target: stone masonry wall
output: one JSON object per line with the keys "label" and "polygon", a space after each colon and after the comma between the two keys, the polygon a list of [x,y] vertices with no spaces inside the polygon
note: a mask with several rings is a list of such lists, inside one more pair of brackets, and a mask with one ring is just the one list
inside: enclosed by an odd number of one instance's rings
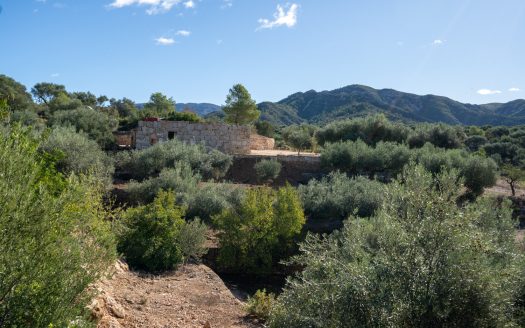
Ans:
{"label": "stone masonry wall", "polygon": [[156,143],[176,138],[187,143],[194,144],[203,143],[210,147],[215,148],[229,154],[246,154],[250,153],[250,128],[245,126],[230,125],[219,123],[197,123],[181,121],[140,121],[136,133],[136,149],[142,149],[147,148]]}

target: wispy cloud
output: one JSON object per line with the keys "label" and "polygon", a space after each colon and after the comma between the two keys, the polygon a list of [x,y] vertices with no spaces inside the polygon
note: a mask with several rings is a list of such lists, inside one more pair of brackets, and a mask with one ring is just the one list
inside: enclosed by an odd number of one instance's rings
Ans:
{"label": "wispy cloud", "polygon": [[297,14],[299,5],[294,3],[293,4],[284,6],[280,5],[277,5],[277,11],[273,14],[274,19],[272,20],[260,18],[258,21],[260,25],[258,29],[270,29],[276,27],[284,26],[291,27],[295,26],[297,23]]}
{"label": "wispy cloud", "polygon": [[[148,9],[146,11],[147,14],[151,15],[168,12],[175,6],[182,2],[182,0],[115,0],[108,6],[114,8],[121,8],[134,5],[143,6],[148,6]],[[183,5],[187,8],[191,8],[196,4],[191,0],[184,2]]]}
{"label": "wispy cloud", "polygon": [[60,76],[60,74],[58,73],[54,73],[50,75],[52,78],[55,78]]}
{"label": "wispy cloud", "polygon": [[221,6],[222,9],[227,8],[229,8],[233,6],[233,0],[223,0],[223,2]]}
{"label": "wispy cloud", "polygon": [[175,40],[172,38],[160,37],[156,39],[155,40],[157,45],[166,46],[171,45],[175,43]]}
{"label": "wispy cloud", "polygon": [[195,6],[195,2],[192,0],[187,0],[189,1],[185,1],[183,4],[185,8],[194,8]]}
{"label": "wispy cloud", "polygon": [[517,92],[521,91],[521,89],[517,87],[511,87],[513,88],[509,88],[508,91],[511,92]]}
{"label": "wispy cloud", "polygon": [[190,36],[191,32],[186,30],[180,30],[175,33],[175,34],[180,36],[184,36],[185,37]]}
{"label": "wispy cloud", "polygon": [[443,45],[446,41],[447,40],[436,39],[431,43],[435,46],[439,46]]}
{"label": "wispy cloud", "polygon": [[499,90],[483,89],[481,89],[477,91],[478,94],[483,95],[493,95],[499,94],[503,93]]}

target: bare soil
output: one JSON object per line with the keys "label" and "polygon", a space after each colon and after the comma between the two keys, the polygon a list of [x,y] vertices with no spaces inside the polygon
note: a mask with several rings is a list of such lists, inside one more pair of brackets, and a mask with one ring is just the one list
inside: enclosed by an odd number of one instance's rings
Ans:
{"label": "bare soil", "polygon": [[187,264],[176,271],[159,276],[142,274],[129,270],[125,264],[119,262],[112,277],[97,284],[99,295],[90,305],[94,318],[98,320],[97,328],[119,328],[123,327],[142,328],[174,328],[178,327],[191,328],[208,328],[219,327],[248,328],[263,327],[263,325],[248,317],[244,309],[245,304],[234,295],[235,290],[230,290],[216,274],[207,266],[199,264]]}
{"label": "bare soil", "polygon": [[[485,192],[493,195],[510,196],[512,195],[510,185],[502,179],[498,179],[496,183],[493,187],[487,188],[486,187]],[[516,190],[516,196],[525,196],[525,189],[521,188],[522,187],[517,187]]]}

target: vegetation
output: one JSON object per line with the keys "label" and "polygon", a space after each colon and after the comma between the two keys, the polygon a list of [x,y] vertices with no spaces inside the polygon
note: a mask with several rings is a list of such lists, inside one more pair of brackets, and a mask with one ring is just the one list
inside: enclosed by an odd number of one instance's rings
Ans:
{"label": "vegetation", "polygon": [[167,118],[169,120],[177,121],[198,122],[204,122],[204,120],[199,116],[197,114],[190,111],[185,111],[181,112],[175,112],[170,114]]}
{"label": "vegetation", "polygon": [[299,186],[299,192],[305,212],[309,217],[315,220],[321,220],[338,219],[343,220],[354,214],[363,217],[369,217],[375,214],[375,213],[381,205],[383,196],[383,187],[381,183],[363,177],[349,178],[346,174],[338,172],[332,172],[328,176],[319,180],[312,180],[306,185]]}
{"label": "vegetation", "polygon": [[8,133],[0,138],[0,230],[5,233],[0,234],[0,326],[5,327],[66,327],[73,321],[86,316],[86,305],[91,297],[87,287],[101,277],[115,259],[115,240],[105,219],[113,215],[103,206],[102,192],[96,181],[87,176],[64,175],[56,171],[55,155],[39,151],[39,141],[30,136],[29,131],[13,126]]}
{"label": "vegetation", "polygon": [[235,84],[230,90],[226,100],[226,104],[223,108],[224,113],[226,114],[225,121],[229,123],[244,125],[255,121],[260,117],[260,113],[255,102],[246,88],[240,84]]}
{"label": "vegetation", "polygon": [[202,145],[190,145],[174,139],[168,141],[156,144],[146,149],[132,151],[129,157],[125,158],[120,158],[119,164],[119,169],[129,172],[133,178],[140,180],[159,174],[164,168],[173,168],[178,162],[188,163],[192,169],[197,173],[208,179],[214,178],[218,179],[224,176],[227,172],[232,163],[232,157],[222,153],[217,150],[208,150]]}
{"label": "vegetation", "polygon": [[248,313],[258,318],[263,320],[267,320],[270,314],[271,309],[275,301],[275,295],[272,293],[267,293],[265,289],[261,290],[257,290],[253,296],[248,298],[247,305],[246,309]]}
{"label": "vegetation", "polygon": [[198,218],[191,221],[187,222],[182,226],[180,231],[178,235],[177,242],[180,247],[183,256],[186,261],[190,259],[197,260],[201,258],[205,254],[207,250],[206,245],[205,246],[207,240],[206,236],[208,231],[207,225],[203,223]]}
{"label": "vegetation", "polygon": [[258,162],[254,165],[258,180],[264,183],[267,183],[272,181],[278,177],[281,170],[282,165],[276,160],[262,160]]}
{"label": "vegetation", "polygon": [[157,92],[152,94],[148,103],[145,104],[143,111],[141,114],[144,117],[160,117],[165,118],[175,114],[175,101],[171,98],[169,98],[161,93]]}
{"label": "vegetation", "polygon": [[67,128],[57,127],[51,131],[49,135],[43,142],[39,148],[50,154],[56,154],[57,158],[56,164],[56,168],[67,175],[72,173],[79,174],[89,174],[97,178],[104,186],[109,187],[112,182],[114,168],[112,159],[104,152],[103,152],[95,141],[89,139],[85,134],[77,133],[71,128]]}
{"label": "vegetation", "polygon": [[270,316],[269,327],[368,327],[372,326],[417,327],[491,327],[512,325],[517,286],[521,284],[522,256],[518,254],[509,210],[506,206],[498,207],[491,200],[483,199],[462,209],[456,203],[461,191],[456,172],[446,171],[434,176],[426,172],[422,166],[411,166],[405,170],[401,179],[390,184],[385,195],[385,205],[370,219],[351,218],[342,230],[323,239],[311,234],[302,245],[302,253],[293,262],[306,268],[296,278],[289,281],[284,293],[279,296]]}
{"label": "vegetation", "polygon": [[232,271],[259,275],[268,273],[277,262],[291,251],[290,242],[300,234],[305,219],[296,190],[291,185],[280,189],[277,193],[268,188],[262,187],[247,190],[245,197],[241,204],[235,208],[229,208],[213,218],[214,225],[220,230],[220,246],[218,263],[222,268]]}
{"label": "vegetation", "polygon": [[[160,191],[155,199],[151,204],[128,209],[123,216],[123,227],[118,239],[118,251],[124,254],[124,256],[129,265],[135,268],[155,272],[173,269],[183,261],[183,254],[179,240],[180,233],[185,224],[184,217],[185,209],[176,205],[175,199],[175,194],[171,192]],[[190,248],[186,244],[185,249]]]}
{"label": "vegetation", "polygon": [[303,124],[296,126],[293,125],[283,129],[282,134],[284,140],[287,145],[298,152],[299,155],[301,151],[308,150],[314,150],[315,146],[315,142],[314,135],[317,129],[314,125]]}
{"label": "vegetation", "polygon": [[502,176],[504,179],[509,185],[511,189],[512,196],[516,196],[516,188],[518,187],[519,183],[525,180],[525,174],[523,170],[519,168],[507,164],[502,167]]}

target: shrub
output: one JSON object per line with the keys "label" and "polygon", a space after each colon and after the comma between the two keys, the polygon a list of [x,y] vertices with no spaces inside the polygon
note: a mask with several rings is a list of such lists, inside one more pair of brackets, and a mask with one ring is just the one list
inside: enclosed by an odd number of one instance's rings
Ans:
{"label": "shrub", "polygon": [[247,303],[246,309],[248,313],[263,320],[268,320],[272,306],[275,301],[275,295],[272,293],[267,293],[265,289],[261,290],[257,290],[253,296],[248,298]]}
{"label": "shrub", "polygon": [[374,145],[381,141],[387,141],[399,143],[403,143],[406,139],[410,131],[408,127],[402,124],[390,122],[384,115],[375,115],[364,118],[349,119],[330,123],[325,126],[316,133],[317,142],[322,146],[329,143],[335,143],[341,141],[354,141],[361,140],[369,145]]}
{"label": "shrub", "polygon": [[306,214],[311,218],[316,220],[339,219],[343,220],[354,214],[360,217],[368,217],[373,215],[381,205],[383,195],[383,188],[381,183],[361,177],[353,178],[349,178],[346,174],[338,172],[332,172],[328,176],[319,180],[312,180],[306,185],[299,186],[299,192]]}
{"label": "shrub", "polygon": [[207,223],[211,223],[212,217],[221,213],[227,208],[239,206],[244,195],[244,188],[233,185],[212,183],[203,183],[198,186],[197,190],[193,191],[186,197],[188,206],[187,217],[192,218],[198,217]]}
{"label": "shrub", "polygon": [[463,143],[466,138],[463,128],[455,126],[446,125],[441,123],[436,124],[420,124],[416,126],[415,130],[411,133],[407,139],[407,142],[410,148],[418,148],[423,147],[426,143],[430,143],[437,147],[448,149],[461,148]]}
{"label": "shrub", "polygon": [[54,127],[58,126],[67,127],[74,127],[77,132],[83,132],[87,134],[89,138],[96,141],[102,148],[108,148],[114,144],[114,138],[112,132],[117,129],[118,121],[101,112],[90,108],[78,108],[80,109],[65,110],[61,110],[54,113],[49,120],[49,124]]}
{"label": "shrub", "polygon": [[179,244],[183,256],[186,260],[191,259],[198,260],[206,253],[207,249],[205,244],[207,240],[207,235],[208,229],[207,225],[203,223],[198,218],[185,223],[182,227],[178,235],[177,243]]}
{"label": "shrub", "polygon": [[287,254],[290,250],[282,247],[290,244],[289,240],[298,236],[305,221],[304,216],[297,193],[291,186],[287,186],[280,192],[276,194],[269,188],[261,187],[248,190],[241,204],[236,208],[229,208],[213,218],[214,224],[220,231],[220,247],[218,259],[218,263],[222,268],[232,271],[261,275],[270,272],[272,266],[278,262],[280,254]]}
{"label": "shrub", "polygon": [[275,133],[275,129],[273,125],[267,121],[256,121],[255,126],[257,134],[261,135],[266,137],[273,138]]}
{"label": "shrub", "polygon": [[262,182],[270,182],[278,177],[282,167],[280,163],[276,160],[262,160],[258,162],[254,166],[258,180]]}
{"label": "shrub", "polygon": [[0,327],[69,327],[72,321],[87,315],[86,307],[91,297],[88,287],[102,276],[115,260],[115,240],[106,219],[113,214],[104,207],[102,190],[89,176],[67,177],[55,170],[54,156],[39,151],[39,141],[29,136],[29,131],[13,126],[10,131],[0,137],[0,246]]}
{"label": "shrub", "polygon": [[57,162],[57,169],[67,175],[71,173],[82,174],[91,174],[95,176],[107,187],[111,186],[114,169],[112,160],[100,148],[96,142],[87,138],[87,136],[81,133],[77,133],[71,128],[58,127],[53,129],[45,141],[41,144],[41,149],[49,153],[59,151],[63,155]]}
{"label": "shrub", "polygon": [[150,178],[141,182],[131,181],[126,188],[130,201],[137,204],[143,204],[151,202],[160,191],[172,190],[178,203],[185,203],[189,200],[189,196],[195,193],[197,189],[197,186],[201,179],[199,175],[195,175],[188,164],[183,163],[179,163],[173,168],[164,169],[159,175],[160,176]]}
{"label": "shrub", "polygon": [[300,125],[293,125],[283,129],[282,132],[282,136],[287,145],[299,153],[305,150],[314,150],[315,146],[315,142],[314,135],[317,129],[315,126],[306,124]]}
{"label": "shrub", "polygon": [[518,253],[510,210],[507,205],[500,207],[493,201],[484,199],[461,208],[456,205],[462,185],[457,184],[458,176],[452,172],[443,172],[434,176],[420,167],[409,166],[405,171],[402,180],[388,185],[384,205],[371,219],[349,219],[342,230],[325,237],[310,235],[302,245],[302,254],[294,259],[293,263],[305,269],[289,282],[272,309],[269,322],[270,327],[488,327],[512,326],[516,288],[521,282],[522,256]]}
{"label": "shrub", "polygon": [[185,111],[181,112],[174,112],[170,114],[167,118],[168,120],[177,121],[198,122],[204,122],[204,121],[200,116],[193,112],[189,111]]}
{"label": "shrub", "polygon": [[164,168],[173,168],[180,162],[186,163],[197,173],[201,175],[205,178],[213,178],[217,179],[223,177],[227,172],[232,163],[232,157],[215,150],[208,150],[202,145],[191,145],[175,139],[156,144],[151,147],[141,150],[136,150],[132,151],[128,159],[121,158],[119,169],[130,173],[134,179],[141,180],[160,173]]}
{"label": "shrub", "polygon": [[185,209],[176,205],[175,194],[172,192],[160,191],[152,204],[128,209],[124,214],[122,220],[123,228],[119,236],[118,245],[118,251],[123,254],[127,262],[131,267],[145,270],[155,272],[174,269],[183,259],[183,255],[181,247],[178,242],[180,232],[185,224],[183,217],[185,213]]}

